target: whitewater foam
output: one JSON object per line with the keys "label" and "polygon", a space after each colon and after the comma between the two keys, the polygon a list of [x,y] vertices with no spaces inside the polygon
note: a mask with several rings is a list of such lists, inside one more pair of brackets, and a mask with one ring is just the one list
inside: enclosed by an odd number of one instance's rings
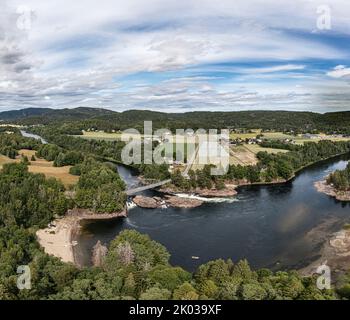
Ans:
{"label": "whitewater foam", "polygon": [[238,201],[238,199],[234,198],[227,198],[213,197],[211,198],[207,197],[203,197],[192,194],[190,194],[192,195],[179,193],[180,194],[175,194],[180,198],[196,199],[204,202],[213,203],[232,203]]}

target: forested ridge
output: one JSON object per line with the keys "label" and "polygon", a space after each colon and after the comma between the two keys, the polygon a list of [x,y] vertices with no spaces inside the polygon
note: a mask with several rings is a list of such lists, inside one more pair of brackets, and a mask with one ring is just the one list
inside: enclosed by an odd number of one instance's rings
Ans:
{"label": "forested ridge", "polygon": [[277,111],[247,111],[225,112],[199,112],[177,113],[166,113],[142,110],[132,110],[121,112],[115,112],[110,110],[94,108],[81,108],[56,110],[52,109],[26,109],[15,111],[9,111],[0,113],[0,117],[3,121],[28,125],[38,125],[36,124],[63,126],[66,133],[68,130],[77,134],[83,130],[94,128],[98,130],[104,130],[108,132],[115,130],[122,130],[130,128],[135,128],[141,131],[143,130],[143,124],[145,120],[152,121],[154,129],[163,128],[167,128],[173,131],[180,128],[186,129],[189,128],[196,129],[200,128],[207,129],[237,128],[254,129],[260,128],[266,130],[304,132],[316,132],[320,131],[328,133],[335,132],[345,134],[350,134],[350,112],[338,112],[321,114],[309,112]]}

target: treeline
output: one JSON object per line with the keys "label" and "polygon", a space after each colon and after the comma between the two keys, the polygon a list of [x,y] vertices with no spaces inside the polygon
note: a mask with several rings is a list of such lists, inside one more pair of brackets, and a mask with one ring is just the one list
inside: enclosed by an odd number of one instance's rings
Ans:
{"label": "treeline", "polygon": [[327,184],[332,184],[337,190],[344,191],[349,191],[350,189],[350,162],[344,170],[337,170],[333,173],[330,174],[327,178]]}
{"label": "treeline", "polygon": [[209,188],[223,189],[225,186],[225,181],[233,181],[238,184],[242,182],[253,183],[263,182],[284,181],[293,177],[296,172],[302,168],[315,162],[329,158],[344,153],[350,152],[350,142],[335,142],[324,140],[318,143],[312,142],[308,142],[301,146],[292,147],[293,151],[285,153],[270,154],[266,152],[260,152],[256,155],[259,160],[257,165],[244,166],[240,165],[230,165],[227,174],[220,176],[211,175],[211,166],[207,165],[201,170],[193,171],[189,170],[189,179],[185,179],[178,170],[171,175],[172,183],[177,187],[186,191],[197,188]]}
{"label": "treeline", "polygon": [[52,144],[65,149],[69,151],[77,151],[84,154],[89,155],[95,155],[101,158],[108,158],[112,159],[116,161],[121,161],[121,151],[125,144],[124,142],[118,141],[93,140],[70,136],[66,134],[62,134],[56,127],[52,126],[46,127],[39,127],[31,128],[31,132],[39,135],[43,137]]}
{"label": "treeline", "polygon": [[75,165],[82,162],[84,158],[83,154],[81,152],[75,151],[67,151],[64,149],[53,144],[44,144],[39,146],[36,153],[37,157],[43,158],[48,161],[52,161],[54,162],[54,166],[59,167],[71,165]]}

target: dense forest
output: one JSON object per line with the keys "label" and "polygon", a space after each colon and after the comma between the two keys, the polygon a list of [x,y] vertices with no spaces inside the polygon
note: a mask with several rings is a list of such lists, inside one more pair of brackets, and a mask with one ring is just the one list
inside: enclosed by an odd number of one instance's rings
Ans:
{"label": "dense forest", "polygon": [[[220,260],[212,261],[202,265],[192,274],[181,268],[169,265],[169,253],[162,245],[135,231],[129,230],[124,231],[111,243],[100,267],[78,269],[71,264],[63,263],[58,259],[45,254],[36,241],[35,230],[49,222],[55,216],[63,214],[69,204],[64,196],[64,188],[60,183],[52,179],[46,179],[41,175],[28,173],[26,164],[6,164],[0,174],[0,266],[0,299],[142,299],[146,300],[173,299],[187,300],[202,299],[227,299],[231,300],[246,299],[323,299],[350,298],[349,289],[350,278],[345,276],[339,289],[321,291],[315,287],[315,278],[303,278],[293,271],[280,271],[275,273],[265,269],[253,271],[246,261],[235,262]],[[28,265],[31,272],[31,289],[18,290],[17,285],[17,268],[21,265]]]}
{"label": "dense forest", "polygon": [[0,121],[29,125],[55,125],[60,129],[62,133],[79,134],[83,130],[91,129],[104,130],[108,132],[122,130],[129,128],[136,128],[142,132],[143,128],[143,124],[145,120],[153,121],[153,129],[167,128],[173,131],[180,128],[186,129],[189,128],[196,129],[201,128],[205,129],[216,128],[220,129],[225,128],[236,128],[254,129],[259,128],[266,130],[304,132],[316,132],[320,131],[328,133],[335,132],[345,134],[350,134],[350,112],[340,112],[321,114],[309,112],[274,111],[249,111],[227,112],[200,112],[178,113],[165,113],[142,110],[131,110],[119,113],[110,110],[91,108],[82,108],[55,110],[50,109],[35,109],[14,110],[0,113]]}
{"label": "dense forest", "polygon": [[349,191],[350,189],[350,162],[344,170],[338,170],[331,174],[327,177],[327,183],[329,184],[333,184],[333,185],[337,190],[344,191]]}

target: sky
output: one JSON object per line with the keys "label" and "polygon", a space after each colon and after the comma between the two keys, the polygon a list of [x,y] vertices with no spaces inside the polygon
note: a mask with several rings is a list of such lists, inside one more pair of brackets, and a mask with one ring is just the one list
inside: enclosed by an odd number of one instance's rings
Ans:
{"label": "sky", "polygon": [[94,107],[123,111],[130,109],[143,109],[167,112],[262,110],[286,110],[324,112],[350,110],[350,0],[222,0],[218,1],[200,0],[98,0],[49,0],[0,0],[0,111],[37,107],[61,108]]}

